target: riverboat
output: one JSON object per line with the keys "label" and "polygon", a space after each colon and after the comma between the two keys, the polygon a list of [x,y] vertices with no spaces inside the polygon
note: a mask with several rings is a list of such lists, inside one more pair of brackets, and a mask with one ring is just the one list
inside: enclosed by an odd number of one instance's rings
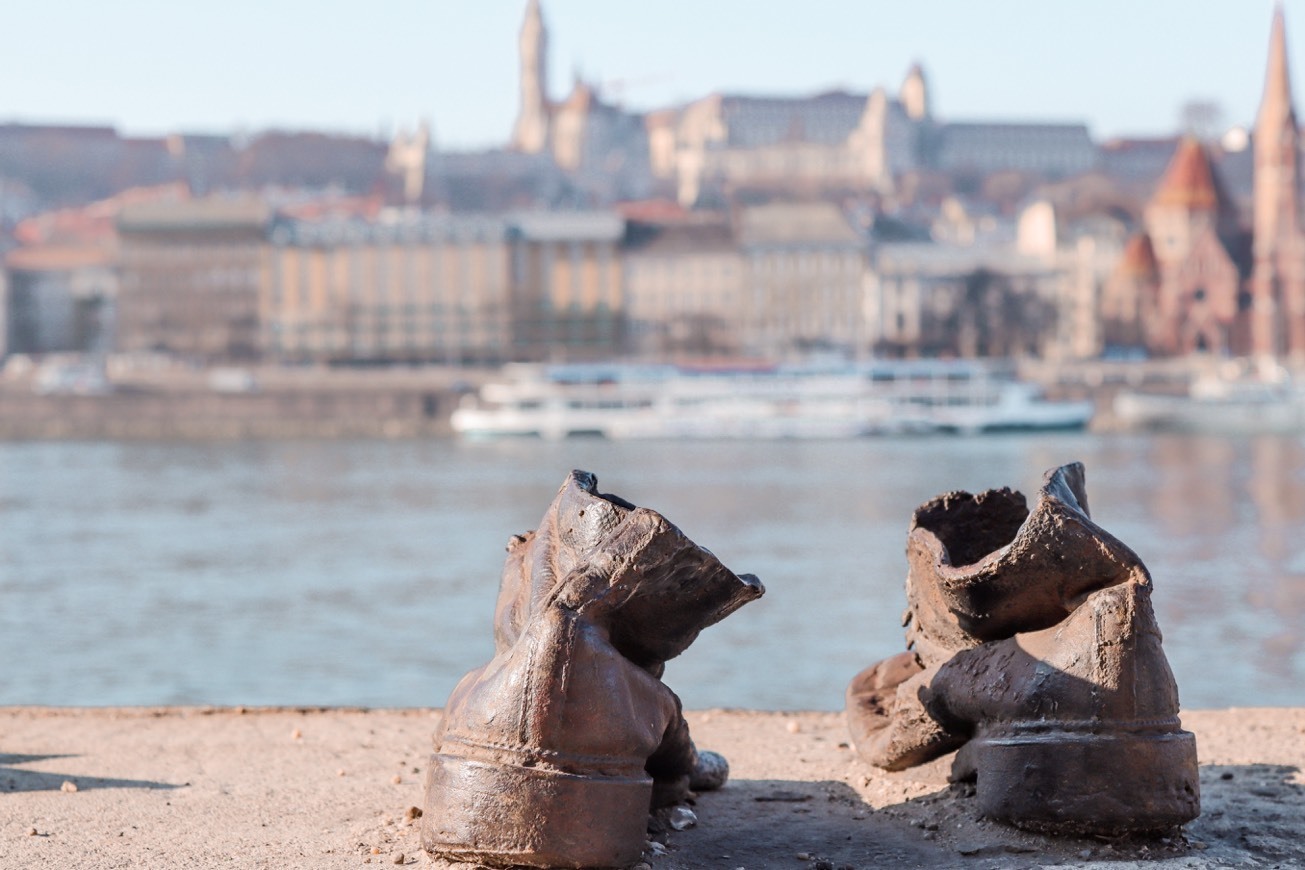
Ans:
{"label": "riverboat", "polygon": [[1217,369],[1195,378],[1185,392],[1172,394],[1126,391],[1117,395],[1113,404],[1113,414],[1123,427],[1161,431],[1179,431],[1230,434],[1291,434],[1305,432],[1305,386],[1284,368],[1274,363],[1230,360]]}
{"label": "riverboat", "polygon": [[685,365],[513,365],[503,368],[504,379],[486,384],[476,395],[468,395],[450,418],[453,429],[466,437],[536,436],[548,439],[592,435],[615,439],[842,439],[873,435],[942,432],[969,434],[1013,430],[1080,429],[1087,425],[1094,411],[1091,402],[1051,402],[1042,397],[1037,386],[1017,380],[1010,372],[973,362],[926,360],[836,364],[699,366]]}

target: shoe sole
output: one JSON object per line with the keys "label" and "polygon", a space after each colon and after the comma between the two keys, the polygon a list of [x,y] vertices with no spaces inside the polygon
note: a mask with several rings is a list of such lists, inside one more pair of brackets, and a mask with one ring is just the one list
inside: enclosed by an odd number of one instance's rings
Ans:
{"label": "shoe sole", "polygon": [[1200,812],[1198,766],[1194,734],[1184,731],[1090,731],[1052,728],[1040,731],[1041,723],[1025,731],[977,735],[962,751],[967,756],[964,763],[977,773],[976,796],[982,815],[1029,829],[1054,833],[1090,833],[1111,835],[1133,832],[1156,832],[1172,829],[1197,817]]}

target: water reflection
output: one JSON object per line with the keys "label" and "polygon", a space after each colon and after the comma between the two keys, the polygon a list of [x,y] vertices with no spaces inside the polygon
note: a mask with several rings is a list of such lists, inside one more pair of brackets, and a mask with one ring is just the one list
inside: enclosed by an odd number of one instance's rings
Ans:
{"label": "water reflection", "polygon": [[1264,641],[1262,663],[1270,673],[1289,680],[1301,680],[1302,623],[1305,619],[1305,468],[1305,447],[1299,439],[1257,438],[1252,444],[1249,492],[1257,513],[1254,523],[1258,531],[1259,550],[1267,565],[1262,583],[1250,576],[1245,585],[1245,600],[1251,606],[1265,612],[1266,618],[1277,627]]}
{"label": "water reflection", "polygon": [[0,703],[103,704],[187,703],[424,705],[441,703],[460,673],[488,658],[493,601],[506,537],[534,526],[569,468],[598,472],[601,487],[660,510],[735,570],[758,572],[768,587],[767,597],[711,630],[669,669],[668,679],[689,705],[837,709],[846,680],[864,664],[900,649],[905,534],[912,508],[942,491],[1012,485],[1032,494],[1044,469],[1076,459],[1086,461],[1092,512],[1101,524],[1137,550],[1157,578],[1156,604],[1185,707],[1305,703],[1305,542],[1305,444],[1299,439],[1062,435],[974,439],[924,438],[817,443],[407,442],[279,442],[235,444],[0,444],[0,596]]}

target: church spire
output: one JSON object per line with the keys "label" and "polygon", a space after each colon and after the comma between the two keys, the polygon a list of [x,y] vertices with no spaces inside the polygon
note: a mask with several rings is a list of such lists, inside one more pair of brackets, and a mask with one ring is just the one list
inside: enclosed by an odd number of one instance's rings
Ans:
{"label": "church spire", "polygon": [[1275,4],[1271,30],[1269,52],[1264,91],[1256,126],[1258,134],[1264,128],[1279,130],[1286,122],[1295,127],[1295,120],[1286,45],[1284,14],[1282,5],[1280,1]]}
{"label": "church spire", "polygon": [[1254,132],[1254,243],[1258,252],[1265,254],[1270,248],[1279,246],[1285,234],[1295,233],[1299,227],[1299,133],[1293,106],[1287,54],[1283,7],[1279,2],[1275,7],[1271,30],[1264,92]]}
{"label": "church spire", "polygon": [[539,0],[528,0],[520,35],[520,106],[510,143],[515,149],[529,153],[537,153],[547,148],[549,113],[547,82],[547,31],[543,18]]}
{"label": "church spire", "polygon": [[914,62],[910,68],[901,88],[899,98],[909,118],[914,121],[930,121],[931,111],[928,85],[923,66],[918,62]]}
{"label": "church spire", "polygon": [[1286,354],[1305,355],[1305,273],[1300,262],[1303,244],[1300,193],[1300,137],[1293,106],[1287,53],[1284,14],[1280,2],[1274,8],[1264,92],[1254,132],[1253,251],[1251,330],[1251,351],[1258,355]]}

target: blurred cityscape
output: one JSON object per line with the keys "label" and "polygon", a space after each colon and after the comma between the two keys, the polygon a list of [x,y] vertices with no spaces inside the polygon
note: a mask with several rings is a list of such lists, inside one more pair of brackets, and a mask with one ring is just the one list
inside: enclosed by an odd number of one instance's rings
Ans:
{"label": "blurred cityscape", "polygon": [[409,419],[402,432],[440,425],[453,397],[507,362],[973,358],[1016,360],[1061,390],[1094,389],[1121,370],[1132,380],[1182,378],[1192,367],[1243,356],[1293,363],[1305,358],[1305,229],[1301,219],[1300,139],[1293,107],[1281,7],[1270,22],[1263,100],[1253,129],[1224,129],[1217,107],[1194,103],[1184,110],[1187,128],[1159,138],[1095,141],[1086,123],[955,122],[934,115],[927,69],[914,64],[896,88],[790,96],[718,93],[638,115],[578,75],[562,97],[546,76],[549,33],[541,2],[528,0],[520,33],[519,112],[503,148],[471,152],[440,151],[423,124],[385,141],[308,131],[128,138],[111,127],[0,125],[0,282],[1,428],[44,419],[37,431],[55,434],[81,411],[69,404],[42,411],[32,396],[117,393],[135,398],[119,424],[126,433],[182,394],[260,394],[269,411],[354,420]]}

